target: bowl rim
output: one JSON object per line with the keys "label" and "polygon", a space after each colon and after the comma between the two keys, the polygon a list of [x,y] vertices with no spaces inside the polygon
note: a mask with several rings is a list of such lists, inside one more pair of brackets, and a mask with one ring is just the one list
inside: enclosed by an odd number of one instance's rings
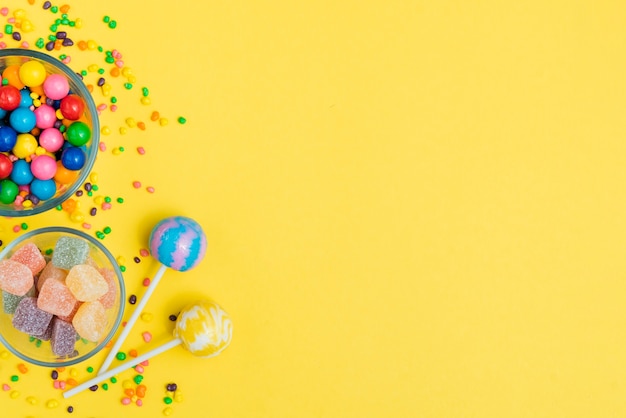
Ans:
{"label": "bowl rim", "polygon": [[21,243],[38,235],[46,233],[61,233],[79,237],[87,240],[98,248],[106,257],[110,261],[117,278],[120,290],[119,309],[117,316],[114,323],[106,337],[94,348],[88,353],[62,361],[48,362],[34,359],[23,354],[14,348],[4,337],[0,331],[0,341],[11,353],[28,362],[39,366],[50,367],[64,367],[74,365],[90,358],[101,351],[109,342],[117,332],[122,321],[125,308],[126,293],[123,275],[116,260],[110,252],[102,243],[91,236],[79,230],[67,227],[57,226],[45,227],[26,232],[15,239],[4,248],[0,253],[0,260],[4,259],[9,252]]}
{"label": "bowl rim", "polygon": [[24,57],[38,59],[56,67],[64,73],[74,84],[78,86],[78,93],[84,99],[85,103],[93,117],[93,121],[90,152],[82,169],[80,174],[73,184],[62,194],[54,198],[49,199],[31,208],[18,210],[2,209],[0,206],[0,216],[11,217],[19,217],[35,215],[49,210],[59,205],[72,196],[85,181],[90,174],[98,154],[100,138],[100,127],[98,114],[94,99],[84,83],[81,77],[67,65],[60,60],[51,55],[37,51],[17,48],[7,48],[0,50],[0,58],[12,56],[17,57]]}

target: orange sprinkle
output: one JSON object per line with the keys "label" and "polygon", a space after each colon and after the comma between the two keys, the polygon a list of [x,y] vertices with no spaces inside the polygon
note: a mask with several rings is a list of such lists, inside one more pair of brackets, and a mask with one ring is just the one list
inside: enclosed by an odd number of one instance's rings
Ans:
{"label": "orange sprinkle", "polygon": [[153,121],[158,121],[160,118],[159,112],[157,111],[153,111],[150,118]]}
{"label": "orange sprinkle", "polygon": [[135,395],[135,391],[131,388],[127,388],[129,389],[125,389],[124,392],[128,397],[131,397]]}
{"label": "orange sprinkle", "polygon": [[23,374],[28,372],[28,370],[25,364],[21,363],[18,366],[18,370]]}
{"label": "orange sprinkle", "polygon": [[59,9],[61,13],[67,13],[69,11],[70,7],[69,5],[65,4],[66,5],[62,5]]}
{"label": "orange sprinkle", "polygon": [[129,356],[134,357],[134,358],[138,356],[138,353],[136,349],[131,349],[129,352]]}
{"label": "orange sprinkle", "polygon": [[30,5],[34,5],[35,4],[35,0],[28,0],[28,2]]}
{"label": "orange sprinkle", "polygon": [[64,367],[57,367],[56,370],[60,373],[64,372],[66,368]]}
{"label": "orange sprinkle", "polygon": [[57,50],[61,50],[62,46],[62,41],[60,40],[56,40],[54,45],[54,49]]}
{"label": "orange sprinkle", "polygon": [[116,77],[118,77],[120,74],[120,69],[117,67],[113,67],[110,72],[111,76]]}
{"label": "orange sprinkle", "polygon": [[92,93],[93,93],[94,87],[92,84],[89,84],[86,86],[89,92]]}
{"label": "orange sprinkle", "polygon": [[141,130],[145,130],[146,128],[146,126],[144,122],[140,121],[141,122],[137,122],[137,127]]}
{"label": "orange sprinkle", "polygon": [[37,137],[40,133],[41,132],[40,128],[39,128],[36,127],[31,130],[31,134]]}
{"label": "orange sprinkle", "polygon": [[73,198],[69,198],[69,199],[62,203],[61,205],[64,211],[68,212],[72,212],[76,207],[76,202]]}
{"label": "orange sprinkle", "polygon": [[82,40],[78,42],[77,45],[80,50],[86,50],[87,48],[87,42]]}
{"label": "orange sprinkle", "polygon": [[75,386],[79,383],[73,378],[69,378],[66,380],[66,384],[68,385]]}
{"label": "orange sprinkle", "polygon": [[140,398],[146,397],[145,396],[147,388],[145,385],[141,384],[137,386],[136,391],[136,395]]}

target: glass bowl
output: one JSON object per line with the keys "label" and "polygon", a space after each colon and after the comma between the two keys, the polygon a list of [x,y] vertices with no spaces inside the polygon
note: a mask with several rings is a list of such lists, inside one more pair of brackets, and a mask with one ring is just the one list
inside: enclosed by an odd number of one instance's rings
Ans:
{"label": "glass bowl", "polygon": [[[125,288],[122,274],[114,258],[101,242],[81,231],[63,227],[47,227],[28,232],[11,242],[0,254],[0,265],[13,256],[21,248],[35,244],[50,265],[57,240],[75,239],[87,244],[82,248],[88,248],[84,265],[90,265],[108,277],[109,288],[115,290],[106,304],[102,302],[107,308],[104,312],[106,316],[105,325],[97,341],[91,341],[76,334],[73,353],[64,355],[55,355],[50,341],[30,335],[15,328],[13,324],[13,306],[21,307],[12,299],[20,298],[2,290],[2,308],[0,308],[0,342],[16,356],[30,363],[47,367],[58,367],[69,366],[83,361],[93,356],[102,350],[115,334],[121,323],[124,309],[125,295]],[[35,277],[35,284],[31,290],[36,295],[37,281],[44,273],[37,273]],[[62,254],[63,245],[59,245],[57,258],[63,260]],[[46,272],[47,281],[58,280]],[[70,288],[68,275],[67,284],[64,277],[58,279]],[[78,303],[78,312],[86,302]],[[73,322],[79,314],[74,312],[74,319],[65,319]],[[65,250],[72,249],[72,254],[78,252],[66,245]],[[21,260],[16,255],[13,260]],[[29,297],[30,292],[23,297]]]}
{"label": "glass bowl", "polygon": [[[7,71],[8,77],[3,76],[13,87],[20,88],[19,84],[35,84],[24,76],[19,78],[21,66],[28,61],[37,61],[43,65],[46,79],[51,75],[61,75],[66,78],[73,101],[69,99],[64,106],[62,99],[48,97],[40,102],[54,109],[69,109],[63,119],[57,119],[47,111],[48,123],[42,113],[41,120],[37,117],[37,125],[33,130],[25,131],[32,125],[26,124],[22,133],[32,134],[36,141],[35,146],[30,139],[30,147],[37,146],[36,151],[26,156],[33,148],[10,147],[12,139],[5,141],[4,131],[0,131],[0,216],[17,217],[38,214],[54,208],[64,202],[86,181],[95,161],[99,145],[100,131],[97,110],[92,97],[79,75],[61,61],[52,56],[36,51],[21,49],[0,49],[0,75]],[[24,162],[9,166],[6,157],[13,160],[16,154],[29,164],[29,169],[34,167],[33,163],[41,154],[45,153],[61,164],[63,151],[67,153],[64,161],[70,161],[65,169],[59,166],[54,177],[54,188],[49,181],[43,187],[40,179],[37,188],[30,187],[38,193],[25,189],[23,184],[20,190],[22,196],[11,202],[10,197],[15,191],[15,186],[5,182],[10,181],[18,185],[28,180]],[[7,126],[13,128],[12,119],[13,111],[0,109],[0,129]],[[24,86],[21,91],[40,94],[39,98],[44,99],[46,91],[53,97],[53,89],[46,90],[44,85],[30,87]],[[56,132],[47,132],[45,139],[41,134],[52,118],[56,122],[63,138]],[[38,169],[45,167],[43,178],[56,169],[51,167],[50,158],[43,158],[38,164]],[[77,124],[72,130],[72,138],[79,138],[73,142],[70,152],[64,150],[70,143],[68,139],[69,127],[74,122],[81,122],[86,125]],[[86,143],[80,144],[86,136],[85,125],[90,129],[89,138]],[[84,106],[71,106],[77,102],[76,96],[81,99]],[[36,101],[31,107],[34,114],[38,107]],[[12,193],[3,200],[4,191]],[[55,149],[61,141],[64,148]],[[34,76],[25,69],[24,74]],[[16,117],[20,124],[25,120]],[[0,104],[4,94],[0,92]],[[12,181],[15,174],[18,181]],[[15,70],[11,78],[11,69]],[[72,112],[80,116],[71,116]],[[12,173],[6,178],[7,172]],[[82,154],[76,148],[82,149]],[[82,166],[78,167],[82,159]]]}

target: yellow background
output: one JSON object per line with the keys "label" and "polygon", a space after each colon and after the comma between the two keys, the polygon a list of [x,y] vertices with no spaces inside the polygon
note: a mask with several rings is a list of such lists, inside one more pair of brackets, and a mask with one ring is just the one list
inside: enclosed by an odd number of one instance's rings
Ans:
{"label": "yellow background", "polygon": [[[179,214],[197,218],[207,233],[210,248],[202,265],[187,273],[168,272],[147,308],[154,320],[138,324],[123,348],[143,348],[140,333],[148,329],[162,342],[172,328],[167,316],[198,296],[212,296],[231,314],[234,325],[233,343],[219,358],[198,360],[179,348],[154,359],[144,374],[149,393],[143,408],[120,405],[121,385],[76,396],[50,412],[42,404],[48,399],[61,399],[44,370],[34,368],[16,384],[22,394],[16,401],[0,391],[0,404],[8,417],[61,417],[70,403],[78,417],[161,416],[165,382],[178,382],[185,402],[172,404],[175,417],[605,417],[626,415],[625,305],[626,183],[626,54],[626,6],[620,1],[393,1],[363,2],[216,1],[136,2],[112,0],[105,2],[73,2],[71,15],[85,21],[76,38],[97,40],[105,49],[118,48],[142,85],[149,86],[153,104],[145,108],[129,99],[114,116],[106,112],[102,120],[114,130],[96,165],[101,193],[127,200],[92,219],[94,228],[113,227],[105,241],[115,256],[126,257],[128,292],[141,294],[141,280],[155,273],[158,264],[147,259],[136,265],[131,260],[146,243],[152,226],[162,217]],[[165,128],[149,123],[146,132],[116,133],[126,116],[146,120],[154,108],[171,120]],[[30,228],[54,224],[74,225],[63,212],[27,218]],[[16,0],[9,7],[23,6],[44,34],[51,14]],[[16,359],[0,360],[0,384],[15,372]],[[75,64],[87,65],[100,57],[71,49]],[[3,241],[11,241],[16,220],[1,220]],[[157,188],[153,195],[131,187],[135,179]],[[118,29],[110,30],[100,21],[107,14],[118,21]],[[24,399],[36,395],[41,403],[32,407]],[[116,145],[127,148],[121,156],[110,153]],[[183,127],[174,122],[179,114],[189,119]],[[148,150],[144,157],[133,151],[140,144]],[[84,364],[77,366],[81,380],[87,377]]]}

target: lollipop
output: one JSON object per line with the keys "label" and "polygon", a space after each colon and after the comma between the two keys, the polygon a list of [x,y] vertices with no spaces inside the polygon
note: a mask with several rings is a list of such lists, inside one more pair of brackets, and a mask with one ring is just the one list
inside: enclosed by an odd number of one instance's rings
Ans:
{"label": "lollipop", "polygon": [[180,216],[163,219],[153,228],[149,241],[151,253],[161,264],[158,270],[122,331],[120,335],[104,361],[98,373],[102,374],[107,370],[119,349],[128,335],[167,268],[171,268],[175,270],[184,272],[196,266],[204,257],[207,245],[206,237],[200,225],[192,219]]}
{"label": "lollipop", "polygon": [[63,393],[64,398],[68,398],[96,384],[176,346],[181,345],[195,356],[202,358],[209,358],[219,354],[231,343],[233,326],[228,314],[215,302],[204,300],[189,305],[179,313],[173,334],[174,339],[154,349],[73,388]]}

